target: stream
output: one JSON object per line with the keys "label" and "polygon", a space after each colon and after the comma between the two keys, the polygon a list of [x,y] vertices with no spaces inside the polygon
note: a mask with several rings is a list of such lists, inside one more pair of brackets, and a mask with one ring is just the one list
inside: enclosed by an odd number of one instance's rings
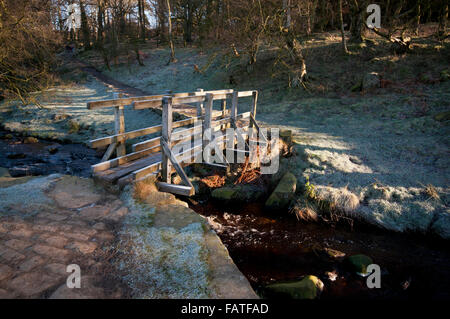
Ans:
{"label": "stream", "polygon": [[89,148],[81,144],[59,143],[52,141],[38,140],[30,141],[20,135],[2,130],[0,133],[0,166],[8,169],[12,177],[47,175],[55,173],[73,175],[83,177],[90,177],[91,173],[91,165],[100,161],[102,155],[95,150]]}
{"label": "stream", "polygon": [[[270,213],[265,211],[263,203],[254,203],[232,206],[225,206],[212,200],[203,203],[191,201],[190,207],[200,214],[206,217],[228,249],[231,257],[240,270],[248,279],[256,292],[263,295],[265,285],[270,283],[295,281],[306,275],[314,275],[323,280],[325,287],[320,299],[414,299],[419,298],[450,299],[450,252],[448,242],[437,238],[416,234],[402,234],[385,231],[365,224],[355,222],[352,228],[344,224],[333,225],[322,223],[310,223],[299,221],[292,215],[287,212]],[[332,249],[349,256],[355,254],[364,254],[370,256],[381,269],[381,289],[368,289],[365,279],[350,271],[344,258],[334,258],[325,253],[325,249]]]}

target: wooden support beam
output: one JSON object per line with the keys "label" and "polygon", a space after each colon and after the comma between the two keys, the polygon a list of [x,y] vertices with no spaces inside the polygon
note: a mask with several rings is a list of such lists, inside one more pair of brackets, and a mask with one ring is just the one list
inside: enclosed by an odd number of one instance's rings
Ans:
{"label": "wooden support beam", "polygon": [[195,190],[193,186],[188,186],[171,184],[163,182],[159,182],[155,184],[157,185],[159,191],[164,192],[171,193],[183,196],[191,196],[195,194]]}
{"label": "wooden support beam", "polygon": [[[124,110],[124,106],[117,106],[114,108],[115,126],[115,133],[116,135],[123,134],[125,133],[125,129]],[[116,147],[116,151],[117,157],[124,156],[126,153],[125,142],[124,140],[122,141],[118,141]]]}
{"label": "wooden support beam", "polygon": [[173,154],[169,146],[163,138],[161,141],[162,149],[164,154],[163,159],[166,155],[169,158],[179,176],[180,176],[185,184],[191,187],[193,187],[193,186],[183,169],[178,162],[176,158]]}
{"label": "wooden support beam", "polygon": [[266,137],[261,130],[258,124],[252,114],[250,114],[250,121],[256,128],[259,134],[259,136],[263,138],[265,143],[267,143],[267,141],[268,141]]}
{"label": "wooden support beam", "polygon": [[105,161],[109,160],[114,151],[115,151],[117,143],[113,143],[109,145],[101,160],[102,162]]}
{"label": "wooden support beam", "polygon": [[[162,126],[161,146],[163,149],[163,143],[166,142],[169,146],[171,142],[172,124],[172,97],[168,96],[163,98]],[[162,162],[162,178],[163,182],[170,183],[171,172],[170,161],[167,155],[163,151]]]}

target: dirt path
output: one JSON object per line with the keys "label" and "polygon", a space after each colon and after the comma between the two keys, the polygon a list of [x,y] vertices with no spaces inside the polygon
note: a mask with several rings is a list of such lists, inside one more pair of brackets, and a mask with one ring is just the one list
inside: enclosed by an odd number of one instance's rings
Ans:
{"label": "dirt path", "polygon": [[75,57],[72,57],[73,62],[83,71],[88,73],[93,76],[99,81],[108,86],[117,92],[123,93],[129,96],[134,96],[151,95],[151,93],[138,89],[116,80],[104,74],[96,68],[94,66],[90,65],[83,61]]}

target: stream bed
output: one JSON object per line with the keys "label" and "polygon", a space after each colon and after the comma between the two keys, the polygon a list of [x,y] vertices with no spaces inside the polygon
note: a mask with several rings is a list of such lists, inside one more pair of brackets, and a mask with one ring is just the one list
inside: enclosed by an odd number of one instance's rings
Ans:
{"label": "stream bed", "polygon": [[9,174],[14,177],[48,175],[55,173],[73,175],[83,177],[90,177],[91,173],[91,165],[99,162],[102,154],[81,144],[64,143],[60,143],[53,141],[39,140],[29,137],[25,137],[6,131],[1,130],[0,133],[0,167],[9,169]]}
{"label": "stream bed", "polygon": [[[295,216],[285,212],[271,213],[265,212],[263,203],[254,203],[232,206],[227,206],[210,200],[202,203],[191,201],[190,206],[193,210],[206,217],[228,249],[231,257],[242,273],[246,276],[257,293],[264,296],[264,286],[270,283],[296,281],[307,275],[315,275],[323,281],[325,287],[320,299],[430,299],[450,299],[450,253],[448,241],[423,235],[393,233],[364,224],[355,222],[352,227],[345,223],[334,225],[322,223],[310,223],[298,221]],[[364,254],[371,257],[381,268],[381,288],[367,288],[366,280],[351,271],[346,263],[346,257],[355,254]],[[345,255],[341,258],[334,258],[325,252],[331,249]]]}

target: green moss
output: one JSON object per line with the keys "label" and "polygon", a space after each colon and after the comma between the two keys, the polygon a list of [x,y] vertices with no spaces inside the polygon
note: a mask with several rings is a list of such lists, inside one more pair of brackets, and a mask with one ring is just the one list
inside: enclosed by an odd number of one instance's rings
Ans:
{"label": "green moss", "polygon": [[235,188],[227,187],[224,187],[216,189],[212,192],[212,197],[216,199],[223,200],[229,200],[233,199],[236,195],[237,189]]}
{"label": "green moss", "polygon": [[286,297],[294,299],[315,299],[320,293],[323,288],[323,284],[320,279],[313,275],[309,275],[299,281],[288,283],[279,283],[268,285],[265,289],[268,294],[273,295],[277,295]]}
{"label": "green moss", "polygon": [[442,112],[435,115],[434,118],[437,121],[442,122],[450,120],[450,111],[445,111],[447,112]]}
{"label": "green moss", "polygon": [[355,255],[348,257],[348,261],[352,269],[353,270],[358,273],[365,274],[367,271],[367,266],[373,263],[373,260],[368,256],[361,254],[357,254],[359,255]]}

